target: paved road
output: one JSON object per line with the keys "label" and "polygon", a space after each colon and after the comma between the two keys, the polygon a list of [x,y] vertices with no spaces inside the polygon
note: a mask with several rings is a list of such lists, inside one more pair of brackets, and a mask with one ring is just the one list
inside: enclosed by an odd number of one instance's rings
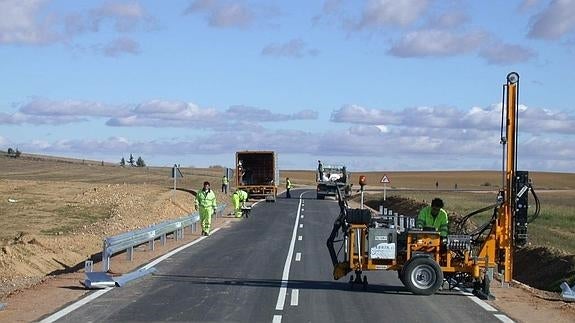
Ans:
{"label": "paved road", "polygon": [[334,200],[314,200],[314,191],[295,190],[291,199],[279,198],[276,203],[260,203],[252,211],[252,216],[228,227],[157,265],[155,274],[130,283],[124,287],[114,289],[62,318],[60,322],[83,322],[176,321],[256,322],[497,322],[496,312],[489,312],[475,303],[468,297],[456,292],[441,292],[432,296],[415,296],[405,290],[395,272],[367,272],[370,284],[365,292],[362,288],[351,289],[346,279],[334,282],[331,275],[332,268],[325,244],[339,209]]}

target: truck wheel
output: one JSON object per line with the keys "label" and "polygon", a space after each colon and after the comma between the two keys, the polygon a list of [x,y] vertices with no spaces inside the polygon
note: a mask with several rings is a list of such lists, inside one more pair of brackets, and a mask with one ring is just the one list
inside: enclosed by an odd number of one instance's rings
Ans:
{"label": "truck wheel", "polygon": [[431,258],[424,256],[411,258],[402,270],[403,274],[404,285],[413,293],[419,295],[432,295],[440,288],[443,282],[443,274],[438,264]]}

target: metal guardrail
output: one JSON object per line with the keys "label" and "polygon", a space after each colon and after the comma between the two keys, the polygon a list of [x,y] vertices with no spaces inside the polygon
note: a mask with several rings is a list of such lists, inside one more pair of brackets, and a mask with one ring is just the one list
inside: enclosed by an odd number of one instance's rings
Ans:
{"label": "metal guardrail", "polygon": [[[102,271],[107,272],[110,268],[111,257],[118,252],[126,250],[127,257],[131,262],[133,259],[133,248],[148,242],[150,251],[155,249],[155,242],[158,238],[164,246],[168,234],[174,234],[176,240],[183,239],[185,227],[191,226],[192,233],[196,231],[196,225],[200,218],[198,212],[194,212],[187,216],[176,219],[165,221],[142,229],[136,230],[105,238],[103,242],[102,261]],[[214,215],[216,218],[221,215],[226,207],[226,204],[221,204],[216,209]]]}

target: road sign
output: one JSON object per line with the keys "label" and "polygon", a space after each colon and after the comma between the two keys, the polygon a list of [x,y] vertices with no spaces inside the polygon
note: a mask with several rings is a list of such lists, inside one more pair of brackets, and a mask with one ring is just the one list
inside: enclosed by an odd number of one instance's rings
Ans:
{"label": "road sign", "polygon": [[177,168],[177,165],[174,165],[173,169],[172,167],[171,178],[183,178],[183,175],[180,170],[178,166]]}
{"label": "road sign", "polygon": [[381,180],[380,182],[383,183],[390,183],[390,181],[387,175],[384,174],[384,175]]}

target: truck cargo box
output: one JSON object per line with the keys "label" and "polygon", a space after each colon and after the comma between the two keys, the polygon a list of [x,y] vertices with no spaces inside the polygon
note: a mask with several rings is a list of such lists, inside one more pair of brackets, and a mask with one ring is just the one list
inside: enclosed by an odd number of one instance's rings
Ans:
{"label": "truck cargo box", "polygon": [[275,152],[271,151],[242,151],[236,153],[236,170],[234,173],[234,180],[236,187],[248,192],[250,198],[266,198],[266,201],[275,201],[277,194],[277,186],[279,182],[279,171],[277,167],[277,161]]}

